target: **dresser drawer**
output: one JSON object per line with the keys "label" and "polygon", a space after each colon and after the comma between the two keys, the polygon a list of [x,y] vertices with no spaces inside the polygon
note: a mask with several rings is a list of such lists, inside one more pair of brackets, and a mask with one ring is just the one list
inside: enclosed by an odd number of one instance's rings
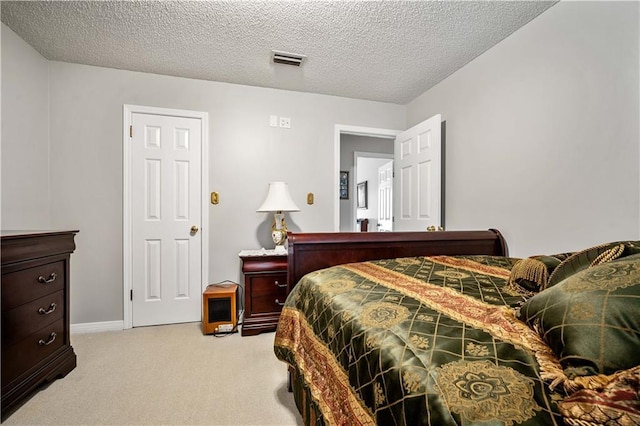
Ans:
{"label": "dresser drawer", "polygon": [[275,274],[258,274],[251,276],[251,297],[272,295],[276,297],[282,296],[282,300],[286,295],[286,285],[287,273],[277,273]]}
{"label": "dresser drawer", "polygon": [[66,339],[64,320],[61,319],[31,334],[18,342],[14,345],[8,348],[2,347],[2,386],[3,388],[15,379],[44,360],[50,355],[63,346]]}
{"label": "dresser drawer", "polygon": [[10,310],[2,310],[2,347],[7,348],[17,342],[31,334],[54,322],[63,318],[64,312],[64,292],[61,290],[43,297],[32,302],[27,303]]}
{"label": "dresser drawer", "polygon": [[46,295],[63,289],[65,284],[65,262],[63,260],[36,266],[31,268],[8,273],[2,275],[2,310],[5,311],[42,297]]}
{"label": "dresser drawer", "polygon": [[70,255],[75,249],[74,236],[79,231],[35,231],[31,232],[2,230],[0,234],[2,280],[0,284],[1,396],[2,420],[14,410],[22,401],[43,384],[68,374],[76,365],[76,356],[70,344],[69,333],[69,285]]}

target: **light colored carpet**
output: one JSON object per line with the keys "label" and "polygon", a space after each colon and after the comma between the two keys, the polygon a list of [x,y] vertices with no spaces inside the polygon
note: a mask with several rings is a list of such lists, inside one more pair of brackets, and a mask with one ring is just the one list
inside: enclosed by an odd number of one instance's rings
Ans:
{"label": "light colored carpet", "polygon": [[78,366],[64,378],[53,382],[36,393],[3,423],[9,425],[159,425],[301,425],[302,421],[293,401],[293,395],[286,390],[286,365],[275,358],[273,350],[274,333],[243,337],[238,333],[220,337],[202,335],[200,322],[162,326],[136,328],[124,331],[71,335],[71,342],[77,355]]}

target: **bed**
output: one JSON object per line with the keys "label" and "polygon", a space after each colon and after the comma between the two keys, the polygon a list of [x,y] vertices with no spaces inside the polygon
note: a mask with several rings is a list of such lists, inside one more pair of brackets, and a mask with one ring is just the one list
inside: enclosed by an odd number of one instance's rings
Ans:
{"label": "bed", "polygon": [[640,425],[640,243],[636,241],[612,242],[571,253],[559,253],[519,259],[509,257],[505,240],[497,230],[467,231],[368,233],[289,233],[288,271],[289,294],[281,314],[274,342],[275,355],[289,366],[291,389],[305,424],[320,425],[519,425]]}

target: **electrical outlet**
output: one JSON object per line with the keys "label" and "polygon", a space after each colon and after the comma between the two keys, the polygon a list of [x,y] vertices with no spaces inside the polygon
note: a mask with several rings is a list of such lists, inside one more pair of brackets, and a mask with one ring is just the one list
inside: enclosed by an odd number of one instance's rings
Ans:
{"label": "electrical outlet", "polygon": [[291,128],[291,121],[290,117],[280,117],[280,127],[283,128]]}

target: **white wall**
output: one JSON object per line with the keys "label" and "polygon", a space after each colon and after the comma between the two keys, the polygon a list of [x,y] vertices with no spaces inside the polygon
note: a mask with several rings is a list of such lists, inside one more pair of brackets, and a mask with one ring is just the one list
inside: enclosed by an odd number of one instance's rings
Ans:
{"label": "white wall", "polygon": [[[220,193],[220,205],[210,205],[210,282],[241,281],[239,250],[274,246],[270,236],[271,215],[255,211],[266,196],[268,181],[285,180],[300,211],[288,214],[287,223],[290,229],[311,232],[333,230],[334,203],[338,202],[334,179],[334,129],[336,124],[398,128],[405,127],[406,108],[402,106],[343,98],[163,76],[57,62],[50,62],[50,79],[52,226],[81,229],[76,239],[78,248],[73,258],[72,323],[119,320],[122,316],[122,105],[129,104],[203,111],[209,112],[210,142],[210,186],[206,190]],[[291,117],[291,129],[269,127],[270,114]],[[315,194],[315,205],[306,205],[306,195],[309,191]]]}
{"label": "white wall", "polygon": [[[207,111],[210,119],[210,187],[205,190],[220,192],[220,205],[210,207],[210,283],[228,280],[241,282],[240,263],[237,255],[240,250],[272,246],[269,229],[272,218],[267,214],[254,212],[266,194],[268,181],[286,180],[301,211],[288,214],[289,229],[301,231],[332,231],[337,190],[334,186],[334,129],[336,124],[401,128],[405,126],[406,108],[398,105],[171,77],[47,61],[7,27],[2,27],[2,229],[80,229],[76,239],[77,249],[72,258],[71,322],[80,323],[123,320],[122,251],[122,106],[128,104]],[[271,128],[268,124],[270,114],[292,117],[292,129]],[[310,206],[305,203],[308,191],[315,193],[315,204]]]}
{"label": "white wall", "polygon": [[23,230],[46,229],[50,228],[49,187],[49,142],[48,61],[6,26],[1,23],[2,79],[2,117],[1,204],[2,230]]}
{"label": "white wall", "polygon": [[497,227],[505,235],[512,255],[520,256],[580,249],[603,241],[640,238],[639,109],[639,4],[635,2],[560,2],[531,22],[408,105],[408,126],[440,112],[446,123],[446,229],[478,229]]}

